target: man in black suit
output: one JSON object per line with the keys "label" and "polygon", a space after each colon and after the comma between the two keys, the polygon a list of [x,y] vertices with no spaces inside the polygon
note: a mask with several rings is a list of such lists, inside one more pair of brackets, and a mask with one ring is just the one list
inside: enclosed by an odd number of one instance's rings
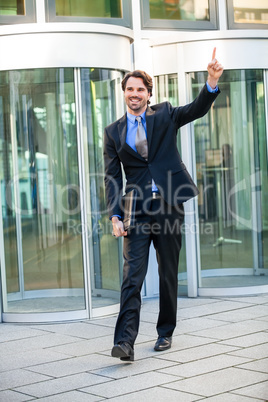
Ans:
{"label": "man in black suit", "polygon": [[[160,290],[159,313],[157,325],[158,338],[154,347],[157,352],[171,348],[172,335],[176,325],[177,297],[177,279],[181,237],[180,229],[184,218],[183,203],[199,193],[186,168],[182,161],[176,145],[177,131],[180,127],[206,114],[219,93],[217,84],[224,67],[215,59],[216,49],[214,49],[212,59],[208,66],[208,79],[197,98],[191,103],[182,107],[173,107],[168,101],[149,107],[149,100],[152,95],[152,78],[143,71],[137,70],[126,75],[121,83],[128,111],[123,117],[105,128],[104,139],[105,182],[108,211],[113,225],[113,232],[116,237],[124,236],[124,258],[123,281],[121,291],[120,310],[116,325],[112,355],[123,360],[134,361],[134,343],[138,332],[141,301],[140,291],[147,271],[149,248],[152,240],[156,251],[159,272]],[[123,185],[121,166],[123,166],[126,178],[126,193],[135,188],[138,192],[136,207],[136,226],[127,232],[124,228],[123,223],[122,191]]]}

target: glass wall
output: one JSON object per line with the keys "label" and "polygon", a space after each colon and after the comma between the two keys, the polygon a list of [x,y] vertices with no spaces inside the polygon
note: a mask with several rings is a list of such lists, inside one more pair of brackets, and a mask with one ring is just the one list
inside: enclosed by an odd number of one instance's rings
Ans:
{"label": "glass wall", "polygon": [[[179,106],[178,89],[178,78],[177,74],[168,74],[166,75],[162,75],[155,77],[155,90],[156,102],[158,103],[166,101],[170,102],[174,106]],[[186,255],[185,234],[182,229],[182,248],[180,254],[178,281],[178,291],[179,295],[187,295],[187,274]],[[177,144],[180,154],[181,152],[181,133],[179,129],[177,140]]]}
{"label": "glass wall", "polygon": [[[221,93],[208,114],[194,123],[196,162],[198,185],[200,192],[198,203],[201,264],[200,287],[226,287],[268,284],[268,205],[266,201],[268,194],[267,167],[267,133],[265,119],[264,79],[262,70],[239,70],[237,71],[225,71],[220,84]],[[197,95],[206,80],[207,73],[191,73],[192,91],[193,98]]]}
{"label": "glass wall", "polygon": [[[113,238],[110,220],[107,215],[104,186],[103,147],[103,128],[125,113],[121,86],[122,73],[110,70],[61,68],[11,71],[0,73],[0,196],[2,208],[0,216],[1,271],[3,303],[3,313],[47,313],[84,310],[86,318],[86,280],[84,271],[90,275],[92,309],[119,303],[122,263],[122,241]],[[80,90],[75,86],[75,82],[81,82]],[[82,126],[76,124],[81,115]],[[82,177],[86,178],[86,185],[82,184]]]}
{"label": "glass wall", "polygon": [[[84,282],[81,235],[72,233],[67,225],[70,218],[80,221],[80,203],[74,87],[73,69],[62,69],[40,70],[5,71],[0,74],[1,92],[0,102],[1,114],[1,158],[0,173],[5,259],[5,272],[2,278],[6,278],[6,301],[3,312],[24,312],[57,311],[85,309]],[[45,297],[51,297],[49,304]],[[38,301],[34,296],[39,292]]]}
{"label": "glass wall", "polygon": [[90,212],[88,219],[91,229],[90,233],[91,245],[91,256],[95,262],[91,265],[91,274],[92,304],[93,308],[111,305],[119,302],[122,270],[122,239],[117,239],[112,236],[112,228],[106,208],[104,181],[103,146],[103,133],[106,126],[120,117],[124,114],[124,106],[121,87],[122,73],[116,71],[95,69],[81,69],[82,114],[83,124],[83,133],[85,140],[87,151],[85,167],[86,171],[87,197],[90,201]]}

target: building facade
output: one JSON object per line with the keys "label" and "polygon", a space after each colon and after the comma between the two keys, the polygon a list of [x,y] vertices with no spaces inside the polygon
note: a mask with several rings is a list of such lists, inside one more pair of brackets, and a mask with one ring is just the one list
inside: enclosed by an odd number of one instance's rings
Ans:
{"label": "building facade", "polygon": [[[118,308],[122,270],[122,239],[113,238],[105,204],[102,136],[104,127],[123,115],[125,111],[121,80],[127,70],[142,69],[154,77],[153,103],[168,100],[173,106],[190,102],[206,82],[206,67],[216,45],[218,58],[225,68],[220,84],[221,93],[207,116],[181,128],[178,134],[178,144],[183,160],[198,186],[200,195],[185,204],[186,215],[183,230],[183,248],[179,265],[178,284],[179,294],[191,297],[249,295],[268,292],[268,202],[267,156],[268,144],[268,8],[265,0],[257,0],[253,3],[248,0],[101,0],[97,2],[82,0],[0,0],[0,200],[1,322],[40,322],[90,318],[116,312]],[[144,298],[158,295],[157,265],[153,248],[150,254],[149,269],[143,289]]]}

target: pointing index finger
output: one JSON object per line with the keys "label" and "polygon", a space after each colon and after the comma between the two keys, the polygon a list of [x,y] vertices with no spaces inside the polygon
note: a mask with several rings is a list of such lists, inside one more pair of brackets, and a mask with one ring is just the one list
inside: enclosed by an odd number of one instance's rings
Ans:
{"label": "pointing index finger", "polygon": [[216,47],[214,47],[212,55],[212,62],[216,57]]}

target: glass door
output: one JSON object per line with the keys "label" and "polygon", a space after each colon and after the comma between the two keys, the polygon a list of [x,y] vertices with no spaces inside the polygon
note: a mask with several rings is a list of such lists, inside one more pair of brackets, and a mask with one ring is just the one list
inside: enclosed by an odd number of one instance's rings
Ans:
{"label": "glass door", "polygon": [[89,204],[87,220],[88,224],[88,237],[90,265],[91,299],[93,309],[107,308],[118,304],[120,299],[120,291],[122,275],[122,239],[117,239],[112,236],[112,226],[106,208],[104,180],[103,145],[103,138],[104,128],[119,118],[124,114],[124,106],[121,87],[122,73],[118,71],[92,68],[82,68],[81,74],[82,124],[85,154],[86,198]]}
{"label": "glass door", "polygon": [[78,156],[73,69],[37,69],[6,72],[0,73],[1,96],[0,109],[0,140],[1,154],[0,169],[2,212],[2,239],[4,246],[1,266],[3,287],[4,313],[31,313],[85,310],[85,298],[81,233],[77,233],[72,230],[73,222],[81,222],[80,193],[78,167]]}
{"label": "glass door", "polygon": [[[168,74],[166,75],[160,75],[155,78],[155,84],[156,102],[159,103],[166,101],[170,102],[174,107],[179,106],[178,87],[178,78],[177,74]],[[186,258],[186,248],[183,246],[180,253],[180,258],[178,270],[178,294],[183,296],[187,295],[187,286],[188,284]],[[181,147],[181,143],[182,139],[180,129],[177,136],[177,144],[180,154],[182,154]],[[159,294],[159,281],[155,279],[156,284],[155,289],[155,294]],[[182,230],[182,242],[185,246],[185,234]],[[154,276],[156,276],[155,269],[153,272]],[[158,273],[157,278],[158,280]]]}
{"label": "glass door", "polygon": [[[262,70],[238,70],[234,71],[225,71],[220,83],[221,93],[208,114],[194,123],[196,163],[197,180],[200,192],[198,201],[200,255],[200,265],[199,288],[220,288],[254,286],[268,284],[268,260],[267,256],[268,230],[268,205],[266,201],[268,192],[267,169],[267,135],[265,105],[264,77]],[[193,99],[197,94],[206,80],[206,73],[199,72],[191,74]]]}

